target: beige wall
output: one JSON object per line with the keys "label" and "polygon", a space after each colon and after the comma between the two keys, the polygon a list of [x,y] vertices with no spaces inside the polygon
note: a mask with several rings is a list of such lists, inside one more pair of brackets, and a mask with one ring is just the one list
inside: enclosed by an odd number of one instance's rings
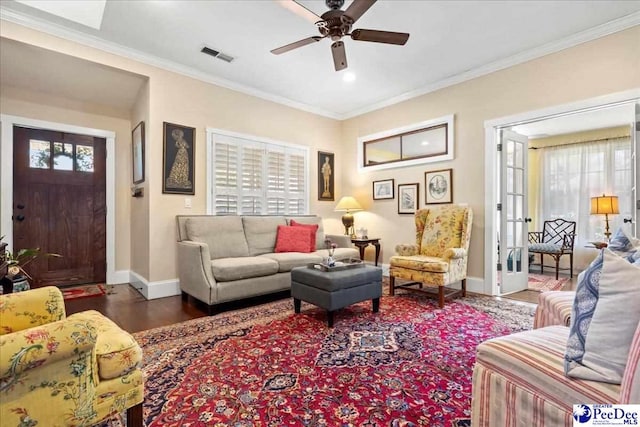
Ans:
{"label": "beige wall", "polygon": [[[67,99],[62,99],[41,93],[36,93],[19,89],[3,86],[0,95],[0,112],[4,114],[89,128],[107,130],[115,132],[116,143],[115,147],[116,165],[127,165],[131,156],[130,135],[130,120],[104,115],[104,106],[73,102]],[[128,270],[130,265],[130,236],[129,229],[130,207],[130,194],[129,189],[131,176],[127,169],[119,169],[115,176],[115,197],[117,201],[115,208],[115,219],[116,223],[115,238],[115,270]],[[117,116],[127,116],[128,112],[116,111],[109,109],[109,114],[113,113]]]}
{"label": "beige wall", "polygon": [[[132,128],[143,122],[145,127],[145,181],[135,186],[142,189],[143,193],[143,197],[130,197],[131,201],[131,212],[129,226],[129,231],[131,235],[131,255],[130,270],[144,278],[148,278],[150,273],[150,267],[149,263],[150,255],[150,228],[149,215],[150,209],[149,184],[149,162],[148,158],[149,148],[149,141],[152,141],[155,136],[153,130],[149,127],[150,119],[149,111],[150,99],[150,84],[148,80],[142,89],[141,89],[131,115],[132,119],[131,122]],[[131,156],[128,161],[131,162]],[[131,170],[131,177],[133,173]]]}
{"label": "beige wall", "polygon": [[[132,111],[127,113],[125,131],[119,130],[118,137],[127,147],[116,166],[119,171],[126,171],[116,200],[117,210],[126,209],[127,216],[117,223],[118,233],[127,233],[127,239],[121,241],[126,247],[127,267],[148,281],[153,282],[175,279],[175,214],[203,214],[206,208],[206,152],[205,129],[211,127],[269,138],[279,141],[309,146],[310,184],[310,212],[326,217],[325,226],[328,232],[340,232],[342,228],[338,214],[333,211],[336,202],[317,201],[316,178],[317,151],[340,152],[340,122],[209,84],[184,76],[41,33],[12,23],[2,21],[1,36],[150,77],[148,87],[144,89]],[[196,127],[195,169],[196,173],[195,196],[162,195],[163,121]],[[143,198],[132,200],[130,193],[131,175],[130,154],[131,128],[145,116],[146,174]],[[67,123],[66,117],[84,116],[83,105],[76,105],[77,110],[48,116],[51,109],[44,106],[40,119]],[[343,168],[340,156],[336,156],[335,194],[339,194]],[[6,114],[17,114],[13,107],[13,100],[7,99],[1,111]],[[30,110],[38,111],[37,106],[33,104],[23,109],[25,115],[32,117]],[[193,209],[184,208],[184,197],[191,197]],[[120,252],[120,240],[116,250]]]}
{"label": "beige wall", "polygon": [[[369,229],[369,235],[383,238],[383,259],[387,261],[397,243],[413,241],[413,217],[397,215],[397,200],[371,201],[372,180],[394,178],[395,184],[420,182],[421,206],[424,206],[424,171],[453,167],[454,201],[468,203],[474,210],[475,218],[471,246],[470,275],[479,277],[483,275],[484,181],[484,121],[490,119],[634,88],[640,87],[640,31],[638,27],[585,44],[342,122],[321,117],[226,89],[58,38],[3,21],[0,30],[2,36],[139,74],[150,78],[133,111],[126,113],[127,120],[88,113],[82,105],[63,109],[41,102],[25,102],[2,94],[2,112],[86,126],[92,121],[96,127],[115,131],[119,142],[118,169],[128,171],[118,175],[117,194],[117,252],[118,268],[130,268],[150,281],[172,280],[176,277],[174,215],[205,213],[205,128],[212,127],[310,146],[310,211],[325,217],[325,226],[329,232],[341,232],[340,214],[333,211],[336,202],[317,202],[316,175],[317,150],[336,152],[336,200],[345,193],[355,195],[367,210],[356,214],[356,228],[363,226]],[[356,139],[361,136],[446,115],[455,114],[455,160],[417,167],[394,169],[372,173],[356,173]],[[162,194],[162,121],[177,123],[196,128],[196,190],[192,209],[184,209],[184,196]],[[146,165],[145,198],[133,200],[130,195],[130,131],[140,117],[146,117]]]}
{"label": "beige wall", "polygon": [[368,211],[356,214],[356,229],[364,225],[369,231],[369,236],[382,237],[384,262],[392,255],[396,244],[414,241],[413,217],[397,215],[397,199],[371,201],[371,181],[394,178],[396,184],[419,182],[421,191],[420,205],[424,206],[424,171],[453,168],[454,203],[469,203],[475,213],[471,242],[469,276],[482,277],[484,273],[484,150],[485,138],[484,121],[640,87],[640,26],[450,87],[345,121],[343,125],[342,140],[346,148],[343,152],[346,170],[356,171],[356,141],[358,137],[455,113],[455,159],[450,161],[369,173],[352,173],[344,183],[344,191],[357,197]]}

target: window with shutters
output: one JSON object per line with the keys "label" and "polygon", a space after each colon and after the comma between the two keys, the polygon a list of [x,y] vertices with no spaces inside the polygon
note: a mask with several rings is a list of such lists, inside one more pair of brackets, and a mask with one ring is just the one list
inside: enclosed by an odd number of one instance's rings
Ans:
{"label": "window with shutters", "polygon": [[308,199],[308,147],[297,146],[229,132],[207,129],[209,154],[208,163],[209,176],[208,209],[209,213],[219,215],[294,215],[307,213]]}

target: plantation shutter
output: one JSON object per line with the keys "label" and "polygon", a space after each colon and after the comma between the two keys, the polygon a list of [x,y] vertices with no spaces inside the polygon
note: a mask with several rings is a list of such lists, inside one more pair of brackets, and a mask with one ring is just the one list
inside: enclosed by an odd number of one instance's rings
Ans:
{"label": "plantation shutter", "polygon": [[239,137],[212,133],[213,157],[212,161],[215,184],[212,191],[214,212],[219,215],[299,215],[307,213],[308,192],[306,176],[308,172],[307,161],[307,150],[302,147],[258,141]]}

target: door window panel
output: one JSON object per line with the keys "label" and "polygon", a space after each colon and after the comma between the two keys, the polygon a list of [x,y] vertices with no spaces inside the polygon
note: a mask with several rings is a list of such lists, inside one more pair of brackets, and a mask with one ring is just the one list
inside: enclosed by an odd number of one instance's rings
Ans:
{"label": "door window panel", "polygon": [[67,143],[58,142],[54,142],[54,146],[53,165],[54,170],[73,170],[73,144]]}
{"label": "door window panel", "polygon": [[50,169],[51,155],[51,149],[49,141],[36,140],[31,139],[29,142],[29,165],[31,168],[46,169]]}
{"label": "door window panel", "polygon": [[76,170],[82,172],[94,172],[94,157],[93,146],[80,145],[76,145]]}

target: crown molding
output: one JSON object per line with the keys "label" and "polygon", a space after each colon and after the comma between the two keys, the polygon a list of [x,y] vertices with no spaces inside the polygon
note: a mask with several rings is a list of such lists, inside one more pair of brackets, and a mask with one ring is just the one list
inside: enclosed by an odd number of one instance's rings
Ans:
{"label": "crown molding", "polygon": [[0,8],[0,19],[4,20],[55,36],[60,38],[130,59],[149,65],[193,78],[205,82],[286,106],[337,120],[341,119],[340,114],[262,91],[258,89],[215,76],[175,62],[167,60],[126,47],[116,43],[108,42],[100,38],[16,12]]}
{"label": "crown molding", "polygon": [[520,53],[450,77],[444,79],[419,89],[402,94],[357,110],[342,114],[342,120],[351,118],[386,107],[457,84],[483,76],[551,54],[609,35],[640,25],[640,11],[569,36]]}
{"label": "crown molding", "polygon": [[52,23],[16,12],[0,8],[0,19],[8,21],[74,42],[124,57],[149,65],[177,73],[208,83],[300,110],[337,120],[345,120],[393,105],[457,84],[517,65],[612,34],[640,25],[640,12],[636,12],[623,17],[558,40],[447,78],[415,90],[345,113],[330,111],[259,90],[255,88],[210,75],[192,68],[129,48]]}

